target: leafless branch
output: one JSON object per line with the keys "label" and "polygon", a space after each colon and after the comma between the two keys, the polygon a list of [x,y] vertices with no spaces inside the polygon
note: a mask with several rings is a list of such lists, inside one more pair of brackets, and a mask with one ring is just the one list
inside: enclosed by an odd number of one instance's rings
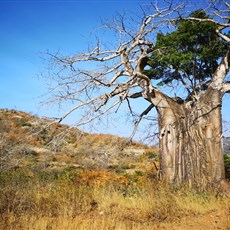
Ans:
{"label": "leafless branch", "polygon": [[220,32],[221,31],[217,29],[216,31],[217,35],[227,42],[230,43],[230,38],[224,34]]}
{"label": "leafless branch", "polygon": [[214,88],[218,90],[222,90],[224,93],[223,88],[224,79],[226,78],[226,77],[230,69],[230,47],[226,54],[222,59],[222,60],[213,76],[209,86],[210,87]]}
{"label": "leafless branch", "polygon": [[[189,20],[201,22],[210,22],[217,25],[222,29],[226,28],[230,26],[230,23],[222,23],[213,19],[208,18],[206,19],[197,18],[191,17],[189,17],[184,20]],[[230,17],[227,18],[230,19]]]}
{"label": "leafless branch", "polygon": [[141,121],[143,117],[144,116],[148,114],[155,106],[152,104],[150,104],[139,116],[136,122],[135,121],[135,125],[132,133],[130,137],[130,140],[132,140],[136,132],[140,122],[141,122]]}
{"label": "leafless branch", "polygon": [[77,126],[81,126],[89,123],[93,121],[94,120],[95,120],[105,114],[110,110],[116,106],[121,102],[119,101],[118,101],[114,103],[110,106],[104,110],[103,111],[99,111],[99,113],[94,116],[91,117],[87,120],[83,121],[83,119],[79,121],[79,124],[78,122]]}
{"label": "leafless branch", "polygon": [[224,5],[225,3],[226,8],[224,9],[220,9],[215,5],[215,1],[212,2],[212,5],[214,9],[213,15],[217,18],[221,20],[217,20],[212,18],[203,19],[191,17],[186,18],[185,20],[189,20],[201,22],[210,22],[216,25],[217,25],[217,27],[216,31],[217,35],[227,42],[229,43],[230,42],[230,38],[220,31],[230,27],[230,4],[226,2],[228,1],[223,0]]}
{"label": "leafless branch", "polygon": [[223,85],[223,90],[221,90],[225,93],[230,93],[230,82],[225,82]]}

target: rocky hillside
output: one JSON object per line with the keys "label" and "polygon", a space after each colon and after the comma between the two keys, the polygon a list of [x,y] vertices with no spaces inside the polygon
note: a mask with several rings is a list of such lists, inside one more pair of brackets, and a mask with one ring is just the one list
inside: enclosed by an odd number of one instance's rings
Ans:
{"label": "rocky hillside", "polygon": [[4,109],[0,111],[0,172],[6,171],[10,169],[25,167],[41,170],[63,170],[63,168],[107,169],[112,169],[119,172],[124,171],[129,173],[146,170],[155,170],[158,158],[158,151],[157,147],[151,148],[145,145],[138,143],[129,144],[126,139],[111,135],[95,134],[91,134],[85,133],[75,128],[53,122],[47,119],[42,119],[24,112]]}

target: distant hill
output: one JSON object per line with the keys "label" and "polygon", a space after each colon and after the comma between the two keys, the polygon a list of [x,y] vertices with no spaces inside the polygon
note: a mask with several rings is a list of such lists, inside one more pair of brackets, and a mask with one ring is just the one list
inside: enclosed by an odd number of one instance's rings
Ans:
{"label": "distant hill", "polygon": [[224,137],[223,139],[223,143],[224,153],[228,155],[230,155],[230,137]]}
{"label": "distant hill", "polygon": [[149,146],[138,143],[131,144],[124,138],[112,135],[96,134],[91,134],[83,132],[75,128],[64,125],[23,112],[14,110],[0,109],[0,172],[12,169],[24,167],[42,170],[62,170],[66,168],[105,169],[112,169],[118,171],[132,172],[136,170],[144,170],[155,167],[154,161],[158,160],[158,147],[149,148]]}

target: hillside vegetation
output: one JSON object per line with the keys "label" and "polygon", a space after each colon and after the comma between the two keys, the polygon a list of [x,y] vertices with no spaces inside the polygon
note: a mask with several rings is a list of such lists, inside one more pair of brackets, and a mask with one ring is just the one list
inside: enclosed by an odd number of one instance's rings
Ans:
{"label": "hillside vegetation", "polygon": [[0,110],[0,131],[1,163],[0,171],[4,172],[5,170],[19,168],[36,168],[50,170],[57,170],[69,167],[75,168],[96,169],[114,169],[118,171],[126,170],[130,169],[145,170],[148,165],[150,168],[153,161],[158,159],[158,147],[151,148],[145,145],[138,143],[134,143],[130,144],[126,139],[111,135],[95,134],[91,134],[85,133],[73,127],[59,124],[46,119],[41,119],[26,113],[13,110]]}
{"label": "hillside vegetation", "polygon": [[[118,230],[127,229],[195,229],[230,229],[230,203],[228,182],[224,182],[218,187],[210,187],[209,191],[196,192],[184,186],[176,187],[157,180],[158,158],[158,148],[136,143],[130,144],[126,139],[111,135],[93,134],[84,133],[77,129],[55,123],[47,119],[41,119],[26,113],[13,110],[0,110],[0,229],[80,229],[89,230],[114,229]],[[229,157],[225,158],[226,165],[230,164]]]}

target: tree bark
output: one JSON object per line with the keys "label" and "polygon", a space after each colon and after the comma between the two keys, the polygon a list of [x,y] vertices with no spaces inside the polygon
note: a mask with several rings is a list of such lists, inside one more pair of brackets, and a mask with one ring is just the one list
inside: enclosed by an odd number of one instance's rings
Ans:
{"label": "tree bark", "polygon": [[162,177],[170,182],[179,184],[184,182],[188,182],[190,186],[202,189],[206,188],[209,185],[224,179],[224,168],[222,146],[222,121],[221,114],[222,96],[220,91],[210,88],[201,97],[197,103],[185,103],[181,104],[169,98],[167,98],[166,106],[157,107],[159,118],[159,135],[160,145],[161,165],[160,172]]}

